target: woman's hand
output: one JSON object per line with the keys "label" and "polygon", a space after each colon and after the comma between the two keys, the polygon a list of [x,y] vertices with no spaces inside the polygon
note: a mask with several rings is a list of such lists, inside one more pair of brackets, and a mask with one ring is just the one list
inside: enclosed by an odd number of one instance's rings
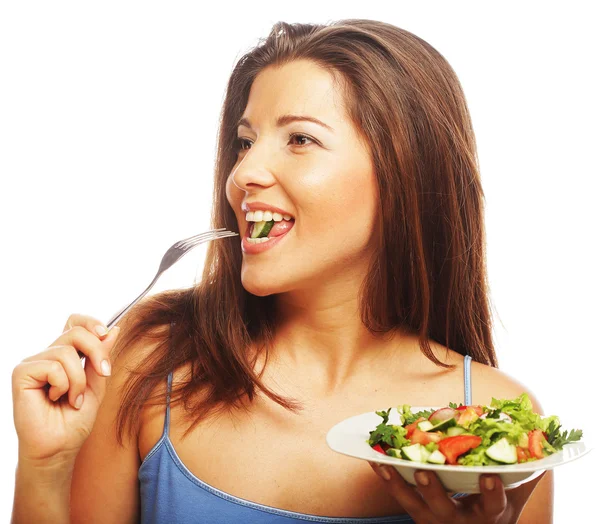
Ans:
{"label": "woman's hand", "polygon": [[[103,323],[89,316],[70,315],[63,332],[45,351],[25,359],[14,368],[12,376],[13,416],[19,442],[19,461],[40,465],[73,460],[92,430],[98,410],[104,396],[107,377],[110,373],[110,365],[103,370],[102,363],[108,359],[118,335],[119,327],[113,327],[108,334],[96,331],[97,326],[106,329]],[[80,354],[86,357],[85,369],[82,365]],[[77,405],[77,399],[81,397],[81,405]]]}
{"label": "woman's hand", "polygon": [[[498,475],[480,475],[480,493],[453,499],[443,486],[435,472],[421,470],[415,471],[416,488],[407,483],[393,467],[370,463],[371,467],[383,479],[389,492],[403,507],[417,524],[439,524],[443,523],[464,524],[515,524],[527,500],[520,496],[510,496],[515,490],[506,491]],[[543,475],[531,482],[537,483]],[[385,471],[391,477],[386,480]]]}

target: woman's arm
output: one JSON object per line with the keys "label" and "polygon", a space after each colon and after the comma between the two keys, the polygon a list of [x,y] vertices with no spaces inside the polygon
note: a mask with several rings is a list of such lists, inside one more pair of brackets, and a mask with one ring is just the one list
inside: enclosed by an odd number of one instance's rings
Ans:
{"label": "woman's arm", "polygon": [[527,501],[518,519],[518,524],[551,524],[553,521],[553,471],[548,469],[537,483],[533,482],[527,483],[515,489],[516,495]]}
{"label": "woman's arm", "polygon": [[75,456],[74,458],[51,463],[43,463],[33,464],[23,459],[19,460],[16,471],[14,502],[11,524],[29,524],[33,522],[40,523],[69,524],[70,520],[69,509],[69,504],[72,474],[75,461]]}

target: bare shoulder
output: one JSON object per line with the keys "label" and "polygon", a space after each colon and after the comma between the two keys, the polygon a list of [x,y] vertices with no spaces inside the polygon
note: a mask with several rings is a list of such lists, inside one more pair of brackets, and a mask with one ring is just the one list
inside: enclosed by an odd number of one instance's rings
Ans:
{"label": "bare shoulder", "polygon": [[477,362],[471,361],[472,393],[473,404],[480,405],[489,405],[493,397],[497,399],[510,399],[515,398],[524,393],[528,395],[532,403],[533,410],[542,415],[544,415],[540,401],[532,391],[524,384],[509,374],[497,368]]}

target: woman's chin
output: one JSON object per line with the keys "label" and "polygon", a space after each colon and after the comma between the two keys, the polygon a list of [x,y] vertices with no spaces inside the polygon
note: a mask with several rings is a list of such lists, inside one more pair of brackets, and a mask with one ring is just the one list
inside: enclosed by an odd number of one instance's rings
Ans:
{"label": "woman's chin", "polygon": [[273,281],[274,280],[267,275],[263,275],[256,277],[242,276],[242,285],[247,292],[257,296],[267,296],[272,294],[282,292],[282,286]]}

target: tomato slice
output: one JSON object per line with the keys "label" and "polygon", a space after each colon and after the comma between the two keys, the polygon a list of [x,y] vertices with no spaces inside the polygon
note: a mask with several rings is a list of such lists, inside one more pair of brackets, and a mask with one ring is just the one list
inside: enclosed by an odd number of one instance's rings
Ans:
{"label": "tomato slice", "polygon": [[387,454],[385,452],[380,445],[381,444],[377,444],[373,446],[372,445],[372,449],[383,454]]}
{"label": "tomato slice", "polygon": [[423,417],[419,417],[416,421],[409,425],[404,428],[408,431],[407,432],[406,438],[410,439],[413,433],[417,428],[418,423],[427,420]]}
{"label": "tomato slice", "polygon": [[517,455],[518,463],[526,462],[531,456],[529,450],[529,449],[518,446],[517,447]]}
{"label": "tomato slice", "polygon": [[542,443],[543,434],[541,430],[536,429],[529,432],[529,451],[532,456],[538,459],[544,458]]}
{"label": "tomato slice", "polygon": [[409,440],[414,444],[418,443],[423,445],[427,445],[431,442],[438,442],[442,440],[443,434],[440,432],[424,432],[416,428],[413,432]]}
{"label": "tomato slice", "polygon": [[458,457],[466,452],[479,446],[482,441],[481,437],[474,435],[457,435],[459,436],[448,437],[443,439],[438,442],[439,450],[446,458],[449,464],[457,464]]}

